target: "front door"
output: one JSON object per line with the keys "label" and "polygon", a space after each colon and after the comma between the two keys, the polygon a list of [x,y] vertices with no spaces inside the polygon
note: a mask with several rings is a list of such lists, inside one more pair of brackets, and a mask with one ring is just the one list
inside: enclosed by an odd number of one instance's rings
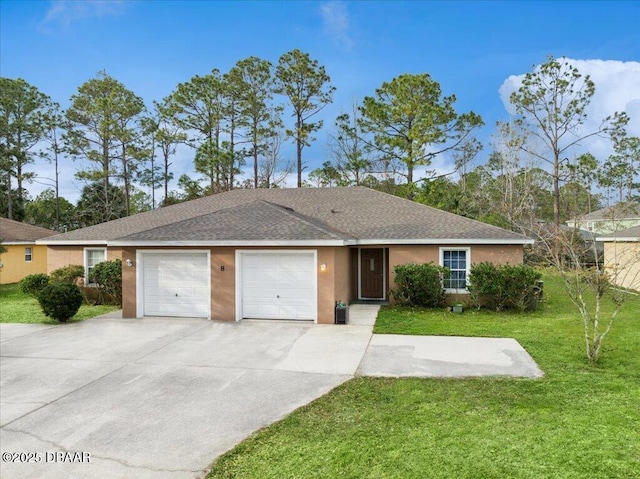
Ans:
{"label": "front door", "polygon": [[377,249],[360,249],[360,298],[365,299],[384,299],[384,250],[381,248]]}

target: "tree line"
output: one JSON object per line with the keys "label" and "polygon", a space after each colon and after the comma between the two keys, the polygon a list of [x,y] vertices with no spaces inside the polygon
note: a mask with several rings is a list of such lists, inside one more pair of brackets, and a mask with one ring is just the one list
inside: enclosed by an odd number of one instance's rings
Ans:
{"label": "tree line", "polygon": [[[637,201],[640,190],[640,139],[626,135],[627,114],[612,112],[595,131],[584,131],[588,107],[597,86],[563,58],[549,57],[543,65],[533,69],[510,99],[517,114],[509,121],[497,123],[491,145],[481,145],[474,133],[484,124],[478,113],[457,111],[455,95],[444,95],[439,83],[428,74],[402,74],[390,80],[337,117],[331,130],[326,161],[304,179],[304,152],[324,125],[317,115],[332,101],[335,89],[323,65],[298,49],[282,54],[276,65],[254,56],[239,61],[226,73],[217,69],[180,84],[165,98],[148,107],[142,98],[103,71],[79,87],[66,110],[23,79],[0,78],[0,213],[4,216],[59,230],[92,225],[149,209],[237,188],[281,188],[288,174],[296,172],[298,187],[364,185],[514,230],[547,221],[557,231],[564,219],[594,210],[607,201]],[[67,157],[79,161],[74,176],[85,184],[76,206],[59,196],[60,164]],[[172,162],[180,144],[192,150],[193,171],[177,178],[178,191],[168,189],[174,175]],[[612,143],[614,155],[597,159],[592,153],[572,154],[577,144],[594,135]],[[434,158],[444,154],[450,159],[450,170],[442,175],[432,170]],[[36,198],[30,198],[27,186],[35,180],[49,187]],[[285,141],[295,144],[295,159],[287,162],[282,152]],[[50,163],[54,173],[50,179],[36,173],[43,161]],[[478,165],[481,149],[489,148],[488,159]]]}

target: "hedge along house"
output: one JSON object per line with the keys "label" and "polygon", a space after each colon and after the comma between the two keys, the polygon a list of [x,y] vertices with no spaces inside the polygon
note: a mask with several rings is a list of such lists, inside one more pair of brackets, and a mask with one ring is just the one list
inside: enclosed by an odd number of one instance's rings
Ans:
{"label": "hedge along house", "polygon": [[70,264],[84,264],[87,273],[99,260],[121,258],[123,262],[123,317],[130,318],[149,316],[205,317],[217,320],[266,319],[294,319],[333,323],[335,301],[386,301],[393,284],[393,267],[400,264],[430,262],[450,267],[453,278],[446,283],[451,293],[464,286],[471,264],[484,261],[517,264],[523,261],[523,245],[532,241],[512,232],[363,187],[235,190],[139,214],[45,239],[40,243],[48,245],[48,271]]}
{"label": "hedge along house", "polygon": [[18,282],[27,275],[47,272],[47,247],[42,245],[36,245],[36,240],[57,234],[55,231],[0,217],[0,237],[6,252],[0,254],[0,284],[9,284]]}

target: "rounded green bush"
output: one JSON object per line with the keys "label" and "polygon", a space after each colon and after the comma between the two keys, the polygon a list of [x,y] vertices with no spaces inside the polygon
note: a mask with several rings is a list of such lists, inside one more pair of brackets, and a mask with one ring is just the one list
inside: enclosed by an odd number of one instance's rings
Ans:
{"label": "rounded green bush", "polygon": [[398,265],[394,267],[394,280],[396,284],[396,288],[389,291],[400,304],[411,306],[428,307],[437,307],[443,305],[445,298],[445,293],[442,283],[442,276],[446,273],[446,269],[431,263],[423,264],[408,264]]}
{"label": "rounded green bush", "polygon": [[45,274],[39,273],[26,276],[21,280],[19,281],[18,285],[21,292],[32,296],[37,297],[41,290],[46,287],[49,283],[49,277]]}
{"label": "rounded green bush", "polygon": [[77,313],[83,301],[83,296],[79,287],[75,284],[61,283],[54,283],[42,289],[38,296],[38,300],[45,315],[61,322],[65,322]]}
{"label": "rounded green bush", "polygon": [[78,280],[83,277],[85,273],[83,265],[68,265],[57,269],[51,272],[50,277],[50,283],[64,283],[77,284]]}

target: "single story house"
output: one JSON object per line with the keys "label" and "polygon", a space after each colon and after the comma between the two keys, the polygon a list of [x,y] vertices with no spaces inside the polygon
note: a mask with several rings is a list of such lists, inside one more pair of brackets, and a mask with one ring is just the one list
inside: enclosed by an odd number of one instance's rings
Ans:
{"label": "single story house", "polygon": [[617,231],[640,225],[640,203],[631,202],[622,202],[610,207],[603,208],[570,220],[566,222],[569,227],[587,231],[599,235],[605,235]]}
{"label": "single story house", "polygon": [[2,245],[7,251],[0,254],[0,284],[9,284],[18,282],[27,275],[47,272],[47,247],[43,245],[36,245],[36,240],[57,234],[55,231],[0,217],[0,239],[2,239]]}
{"label": "single story house", "polygon": [[84,264],[87,276],[94,265],[106,259],[122,258],[123,264],[123,317],[130,318],[149,316],[181,316],[233,321],[246,318],[311,320],[321,323],[333,323],[335,301],[386,301],[394,285],[393,268],[398,264],[432,262],[450,267],[453,276],[446,285],[451,292],[463,292],[471,264],[486,261],[516,264],[523,261],[523,245],[533,242],[516,233],[363,187],[267,189],[238,189],[77,230],[41,240],[48,248],[48,271],[70,264]]}
{"label": "single story house", "polygon": [[604,243],[604,266],[609,272],[613,282],[619,286],[640,291],[640,225],[605,236],[596,238],[596,241]]}

